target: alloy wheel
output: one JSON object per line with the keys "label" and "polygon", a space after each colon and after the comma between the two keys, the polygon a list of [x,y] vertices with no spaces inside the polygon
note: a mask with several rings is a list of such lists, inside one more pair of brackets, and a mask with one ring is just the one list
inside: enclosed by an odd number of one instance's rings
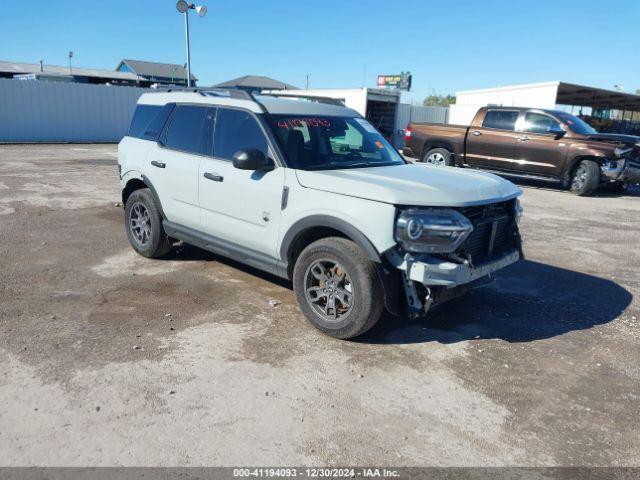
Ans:
{"label": "alloy wheel", "polygon": [[445,158],[442,154],[438,152],[434,152],[427,156],[426,163],[439,166],[446,166],[446,163]]}
{"label": "alloy wheel", "polygon": [[335,261],[328,259],[322,259],[314,262],[309,266],[305,274],[305,296],[313,311],[325,321],[334,322],[340,322],[351,312],[354,301],[352,282],[347,272]]}
{"label": "alloy wheel", "polygon": [[129,227],[134,238],[139,245],[144,247],[151,242],[151,222],[149,212],[146,206],[142,202],[137,202],[131,207]]}
{"label": "alloy wheel", "polygon": [[579,166],[574,175],[572,182],[572,189],[576,191],[580,190],[585,185],[587,178],[587,169],[583,166]]}

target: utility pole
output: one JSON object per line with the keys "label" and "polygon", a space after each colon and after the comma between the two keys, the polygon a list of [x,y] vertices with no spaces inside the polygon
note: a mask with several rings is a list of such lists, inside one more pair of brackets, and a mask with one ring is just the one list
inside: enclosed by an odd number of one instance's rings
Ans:
{"label": "utility pole", "polygon": [[186,55],[187,83],[187,87],[191,87],[191,76],[190,53],[189,19],[188,16],[190,9],[194,9],[199,17],[204,17],[207,11],[206,6],[197,6],[191,3],[188,3],[184,0],[179,0],[176,5],[177,10],[184,15],[186,48]]}
{"label": "utility pole", "polygon": [[185,28],[186,42],[186,46],[187,80],[187,87],[191,87],[191,72],[190,74],[191,69],[190,62],[190,42],[189,27],[189,23],[188,8],[184,13]]}
{"label": "utility pole", "polygon": [[73,51],[69,51],[68,55],[69,63],[69,74],[72,75],[72,59],[74,55]]}

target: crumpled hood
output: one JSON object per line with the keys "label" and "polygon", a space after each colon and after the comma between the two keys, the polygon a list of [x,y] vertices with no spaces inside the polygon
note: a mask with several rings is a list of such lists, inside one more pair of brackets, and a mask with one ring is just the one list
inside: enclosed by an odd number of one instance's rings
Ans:
{"label": "crumpled hood", "polygon": [[615,134],[600,133],[596,134],[589,135],[589,140],[599,142],[618,143],[623,144],[629,146],[640,146],[640,137],[631,135],[619,134]]}
{"label": "crumpled hood", "polygon": [[522,191],[511,182],[489,173],[453,167],[440,167],[425,165],[407,164],[395,166],[315,171],[296,170],[296,174],[300,184],[304,187],[397,205],[434,206],[462,207],[507,200],[520,195]]}

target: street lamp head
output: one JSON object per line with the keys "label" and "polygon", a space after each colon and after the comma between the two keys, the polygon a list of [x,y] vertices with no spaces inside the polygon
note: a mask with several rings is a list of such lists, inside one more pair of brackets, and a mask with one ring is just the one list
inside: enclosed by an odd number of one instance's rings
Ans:
{"label": "street lamp head", "polygon": [[207,11],[207,7],[205,6],[196,6],[195,9],[198,16],[203,17],[206,15]]}
{"label": "street lamp head", "polygon": [[181,13],[186,13],[189,8],[189,4],[184,0],[179,0],[176,5],[177,10]]}

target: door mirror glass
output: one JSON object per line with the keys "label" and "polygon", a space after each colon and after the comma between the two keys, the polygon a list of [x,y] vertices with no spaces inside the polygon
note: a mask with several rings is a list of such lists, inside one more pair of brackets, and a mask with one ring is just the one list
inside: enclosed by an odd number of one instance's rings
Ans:
{"label": "door mirror glass", "polygon": [[269,171],[274,169],[275,167],[272,161],[267,158],[261,150],[255,149],[241,149],[236,152],[233,157],[233,166],[238,169],[256,171]]}

